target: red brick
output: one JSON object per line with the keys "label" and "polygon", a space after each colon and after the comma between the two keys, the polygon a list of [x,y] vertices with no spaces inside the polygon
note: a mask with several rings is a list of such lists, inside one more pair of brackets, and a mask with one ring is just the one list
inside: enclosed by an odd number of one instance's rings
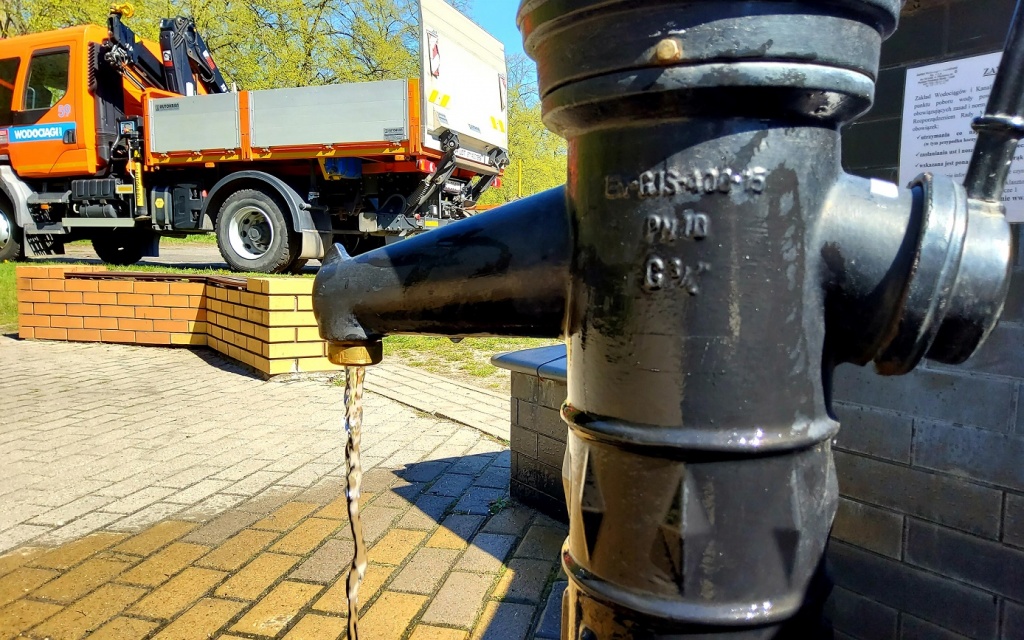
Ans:
{"label": "red brick", "polygon": [[101,334],[99,330],[87,329],[69,329],[68,334],[68,340],[79,341],[96,342],[101,340]]}
{"label": "red brick", "polygon": [[48,277],[48,271],[47,267],[39,266],[16,266],[16,276],[20,278],[44,278]]}
{"label": "red brick", "polygon": [[32,279],[31,284],[32,290],[43,291],[64,291],[64,279]]}
{"label": "red brick", "polygon": [[118,329],[132,331],[152,331],[154,327],[154,321],[145,319],[125,318],[118,318]]}
{"label": "red brick", "polygon": [[125,280],[98,280],[98,292],[121,293],[132,293],[134,289],[133,285],[133,281]]}
{"label": "red brick", "polygon": [[86,304],[116,304],[117,300],[116,294],[112,293],[83,293],[83,302]]}
{"label": "red brick", "polygon": [[67,312],[67,305],[63,304],[45,303],[35,303],[35,313],[42,315],[65,315]]}
{"label": "red brick", "polygon": [[27,290],[32,290],[32,284],[33,280],[28,278],[16,277],[16,290],[20,291]]}
{"label": "red brick", "polygon": [[66,328],[59,328],[37,327],[35,329],[35,337],[39,339],[63,340],[67,340],[68,334]]}
{"label": "red brick", "polygon": [[53,316],[51,319],[51,327],[57,327],[73,329],[80,329],[84,328],[83,318],[76,316]]}
{"label": "red brick", "polygon": [[50,294],[50,302],[54,303],[79,304],[83,302],[83,294],[80,292],[71,292],[62,291],[58,292],[54,292]]}
{"label": "red brick", "polygon": [[66,272],[70,270],[70,271],[74,271],[77,269],[74,267],[70,268],[61,266],[62,267],[54,267],[50,266],[52,267],[47,267],[47,277],[52,278],[56,278],[63,279]]}
{"label": "red brick", "polygon": [[65,281],[65,291],[72,291],[89,293],[90,292],[98,292],[98,281],[94,280],[83,280],[71,279]]}
{"label": "red brick", "polygon": [[[117,293],[117,304],[124,305],[139,305],[148,306],[153,304],[153,296],[147,294],[127,293]],[[137,283],[141,285],[146,283]]]}
{"label": "red brick", "polygon": [[137,281],[134,287],[135,293],[140,294],[161,295],[165,295],[169,293],[170,285],[166,282],[149,282]]}
{"label": "red brick", "polygon": [[28,302],[24,302],[18,301],[18,315],[31,315],[33,312],[33,303]]}
{"label": "red brick", "polygon": [[17,297],[18,301],[31,303],[40,302],[44,303],[49,302],[50,293],[46,291],[20,290],[17,293]]}
{"label": "red brick", "polygon": [[26,327],[50,327],[50,316],[45,316],[25,315],[19,317],[19,325]]}
{"label": "red brick", "polygon": [[136,332],[136,342],[142,344],[171,344],[171,338],[169,333],[163,332]]}
{"label": "red brick", "polygon": [[109,330],[101,330],[101,337],[104,342],[127,343],[131,343],[135,342],[135,333],[131,331]]}
{"label": "red brick", "polygon": [[22,339],[35,339],[35,327],[21,326],[19,329],[19,337]]}
{"label": "red brick", "polygon": [[194,321],[198,320],[201,313],[206,314],[203,310],[192,308],[170,308],[170,319],[179,320]]}
{"label": "red brick", "polygon": [[136,308],[136,317],[155,320],[170,320],[172,308],[161,307],[145,306]]}
{"label": "red brick", "polygon": [[134,307],[130,307],[106,305],[101,305],[101,315],[105,317],[128,318],[133,318],[135,315],[135,311]]}
{"label": "red brick", "polygon": [[174,283],[170,283],[170,294],[179,295],[200,296],[204,295],[206,284],[201,282],[178,282]]}
{"label": "red brick", "polygon": [[187,332],[189,329],[187,321],[181,320],[157,320],[153,322],[153,330],[161,332]]}
{"label": "red brick", "polygon": [[190,306],[198,308],[202,305],[203,300],[203,296],[199,295],[189,295],[188,298]]}
{"label": "red brick", "polygon": [[68,315],[87,317],[100,316],[100,305],[76,304],[68,304],[67,311]]}
{"label": "red brick", "polygon": [[84,325],[86,329],[101,329],[116,330],[118,327],[118,319],[111,317],[84,317]]}

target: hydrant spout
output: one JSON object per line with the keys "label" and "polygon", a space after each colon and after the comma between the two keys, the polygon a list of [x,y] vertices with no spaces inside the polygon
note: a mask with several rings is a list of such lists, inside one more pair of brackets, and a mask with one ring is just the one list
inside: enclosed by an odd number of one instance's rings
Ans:
{"label": "hydrant spout", "polygon": [[560,187],[425,234],[351,258],[338,243],[328,252],[314,285],[314,310],[322,335],[342,359],[345,346],[372,344],[387,335],[409,333],[445,336],[504,335],[554,338],[561,335],[567,287],[570,240],[564,188]]}

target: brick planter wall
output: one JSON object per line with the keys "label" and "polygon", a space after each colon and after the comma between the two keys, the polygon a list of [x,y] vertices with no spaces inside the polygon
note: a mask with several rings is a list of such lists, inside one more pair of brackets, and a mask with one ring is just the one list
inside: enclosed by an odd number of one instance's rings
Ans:
{"label": "brick planter wall", "polygon": [[68,267],[19,266],[16,271],[20,338],[150,345],[208,346],[267,375],[340,370],[326,359],[326,344],[320,337],[312,312],[312,278],[215,278],[191,277],[179,280],[165,274],[137,273],[108,275],[105,267],[78,266]]}

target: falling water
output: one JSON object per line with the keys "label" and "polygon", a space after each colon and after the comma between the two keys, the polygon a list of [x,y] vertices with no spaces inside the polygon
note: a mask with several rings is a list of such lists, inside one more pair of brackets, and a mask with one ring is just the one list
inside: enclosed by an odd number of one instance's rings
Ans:
{"label": "falling water", "polygon": [[362,404],[365,373],[365,367],[360,366],[346,367],[345,404],[346,410],[344,419],[347,438],[346,446],[347,480],[347,488],[346,497],[355,550],[351,567],[347,580],[347,594],[349,611],[348,626],[348,639],[358,640],[358,590],[365,573],[367,565],[367,557],[359,509],[362,471],[360,457],[360,447],[363,410]]}

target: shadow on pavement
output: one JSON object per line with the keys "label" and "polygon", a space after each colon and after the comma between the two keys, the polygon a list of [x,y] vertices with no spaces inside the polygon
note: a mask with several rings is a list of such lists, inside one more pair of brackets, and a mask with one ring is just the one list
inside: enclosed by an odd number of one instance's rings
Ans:
{"label": "shadow on pavement", "polygon": [[[250,637],[344,638],[347,612],[345,580],[354,550],[341,476],[327,475],[308,488],[263,494],[220,512],[162,521],[139,532],[102,531],[55,548],[23,548],[0,557],[0,638],[207,638],[229,633]],[[360,593],[361,613],[360,636],[365,639],[479,638],[520,640],[534,636],[539,623],[545,629],[535,637],[556,637],[563,581],[557,561],[566,527],[508,499],[510,455],[507,451],[428,460],[393,469],[372,468],[365,473],[361,505],[369,565]]]}

